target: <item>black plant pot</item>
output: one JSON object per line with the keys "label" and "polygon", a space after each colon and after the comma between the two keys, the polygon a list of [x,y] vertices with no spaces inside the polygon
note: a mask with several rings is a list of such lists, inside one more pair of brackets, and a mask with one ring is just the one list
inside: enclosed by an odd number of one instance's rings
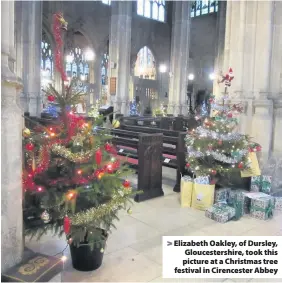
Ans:
{"label": "black plant pot", "polygon": [[75,269],[79,271],[92,271],[97,269],[101,266],[103,258],[104,253],[102,249],[104,250],[107,237],[107,234],[105,230],[99,229],[98,229],[104,238],[104,241],[102,245],[101,244],[96,246],[92,249],[91,250],[91,246],[84,242],[78,247],[73,245],[73,244],[70,245],[70,249],[72,260],[72,264]]}
{"label": "black plant pot", "polygon": [[92,251],[90,246],[88,245],[82,245],[78,247],[74,246],[75,245],[70,245],[70,249],[72,260],[72,264],[75,269],[79,271],[92,271],[97,269],[101,266],[103,258],[104,253],[102,252],[101,251],[101,247],[97,248],[96,246]]}

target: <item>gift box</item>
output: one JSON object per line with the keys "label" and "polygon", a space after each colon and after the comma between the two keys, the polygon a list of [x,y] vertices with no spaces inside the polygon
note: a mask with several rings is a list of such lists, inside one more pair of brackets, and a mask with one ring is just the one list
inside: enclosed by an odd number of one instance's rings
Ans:
{"label": "gift box", "polygon": [[207,176],[202,176],[194,179],[194,184],[192,196],[192,207],[196,209],[203,210],[204,210],[212,206],[214,202],[214,197],[215,185],[209,185],[209,177]]}
{"label": "gift box", "polygon": [[270,195],[271,189],[272,176],[262,175],[260,176],[253,176],[251,179],[251,186],[250,190],[254,192],[262,192]]}
{"label": "gift box", "polygon": [[257,192],[261,191],[260,190],[261,182],[261,176],[254,176],[252,177],[251,178],[251,184],[250,191]]}
{"label": "gift box", "polygon": [[278,210],[282,210],[282,197],[275,197],[275,209]]}
{"label": "gift box", "polygon": [[184,207],[191,207],[192,198],[193,186],[193,181],[191,177],[187,176],[183,176],[181,179],[181,183],[180,196],[181,206]]}
{"label": "gift box", "polygon": [[250,198],[245,195],[245,193],[248,193],[248,191],[240,189],[236,189],[238,190],[230,190],[228,195],[227,204],[239,210],[237,213],[238,213],[238,217],[240,217],[250,212],[250,205],[251,203]]}
{"label": "gift box", "polygon": [[275,198],[274,198],[270,196],[266,196],[268,197],[255,198],[251,199],[251,205],[250,212],[251,216],[258,219],[265,220],[269,219],[273,217],[273,213],[275,205]]}
{"label": "gift box", "polygon": [[219,188],[221,189],[216,189],[215,191],[214,202],[217,203],[226,203],[227,201],[230,189],[231,188]]}
{"label": "gift box", "polygon": [[267,194],[270,194],[271,190],[271,188],[272,176],[270,176],[262,175],[261,178],[261,184],[260,191]]}
{"label": "gift box", "polygon": [[205,210],[205,216],[216,221],[220,223],[225,223],[230,220],[234,217],[236,213],[235,208],[231,207],[226,204],[214,204],[214,205]]}

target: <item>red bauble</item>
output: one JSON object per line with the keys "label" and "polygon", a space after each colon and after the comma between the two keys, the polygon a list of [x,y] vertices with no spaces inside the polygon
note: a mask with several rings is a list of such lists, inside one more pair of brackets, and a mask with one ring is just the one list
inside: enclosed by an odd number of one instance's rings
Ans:
{"label": "red bauble", "polygon": [[222,140],[218,140],[218,144],[221,145],[222,145],[223,141]]}
{"label": "red bauble", "polygon": [[130,186],[130,182],[128,180],[124,180],[123,185],[125,188],[131,187]]}
{"label": "red bauble", "polygon": [[100,165],[102,161],[102,152],[99,148],[95,153],[95,160],[98,166],[99,165]]}
{"label": "red bauble", "polygon": [[243,168],[243,163],[241,161],[238,165],[238,168],[241,169]]}
{"label": "red bauble", "polygon": [[217,171],[215,170],[211,170],[211,173],[212,175],[216,175]]}
{"label": "red bauble", "polygon": [[256,146],[256,151],[261,151],[262,147],[260,146]]}
{"label": "red bauble", "polygon": [[253,148],[249,148],[249,152],[253,152],[254,151]]}
{"label": "red bauble", "polygon": [[47,97],[48,101],[52,102],[55,101],[55,97],[52,95],[48,95]]}
{"label": "red bauble", "polygon": [[112,146],[108,143],[106,143],[104,147],[106,151],[110,152],[112,150]]}
{"label": "red bauble", "polygon": [[210,98],[209,101],[211,103],[213,103],[214,99],[213,101],[213,98]]}
{"label": "red bauble", "polygon": [[31,151],[33,151],[35,147],[33,143],[30,142],[25,145],[26,150]]}
{"label": "red bauble", "polygon": [[232,116],[232,113],[228,113],[227,117],[230,118],[232,118],[233,114]]}
{"label": "red bauble", "polygon": [[213,185],[217,182],[215,180],[211,180],[210,183],[212,185]]}
{"label": "red bauble", "polygon": [[190,163],[186,163],[186,167],[189,168],[190,167]]}
{"label": "red bauble", "polygon": [[64,219],[64,226],[63,224],[65,234],[68,235],[70,233],[71,227],[71,221],[69,217],[67,216],[65,216]]}

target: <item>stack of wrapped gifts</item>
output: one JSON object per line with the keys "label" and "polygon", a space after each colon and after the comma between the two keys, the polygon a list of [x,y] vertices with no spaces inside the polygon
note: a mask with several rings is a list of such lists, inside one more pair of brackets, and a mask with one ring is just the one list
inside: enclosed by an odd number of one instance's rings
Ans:
{"label": "stack of wrapped gifts", "polygon": [[282,197],[277,197],[271,196],[271,176],[262,175],[253,177],[252,176],[250,190],[225,188],[215,189],[214,185],[210,184],[209,177],[203,176],[193,179],[187,176],[182,177],[181,184],[181,202],[182,206],[190,207],[205,211],[205,216],[221,223],[224,223],[230,220],[237,220],[247,214],[255,218],[263,220],[272,219],[275,210],[282,210]]}

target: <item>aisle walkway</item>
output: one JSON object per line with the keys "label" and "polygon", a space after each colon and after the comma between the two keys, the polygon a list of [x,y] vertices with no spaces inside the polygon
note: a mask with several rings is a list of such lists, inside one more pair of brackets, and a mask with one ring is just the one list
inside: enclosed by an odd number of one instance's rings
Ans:
{"label": "aisle walkway", "polygon": [[[257,220],[249,217],[245,217],[236,222],[229,222],[225,224],[219,224],[205,217],[204,212],[186,208],[180,208],[179,201],[179,194],[173,193],[172,189],[170,185],[164,185],[165,196],[139,204],[135,204],[132,208],[133,213],[129,215],[124,212],[120,214],[120,220],[117,224],[117,228],[110,236],[105,253],[103,264],[97,271],[91,272],[78,272],[72,268],[69,250],[67,250],[68,261],[66,262],[62,280],[65,282],[168,282],[281,282],[281,279],[276,280],[240,279],[224,279],[220,280],[207,279],[197,280],[193,279],[179,280],[172,280],[162,279],[162,236],[167,235],[196,236],[282,236],[282,213],[276,214],[272,220],[268,221]],[[58,241],[50,236],[46,236],[39,242],[26,242],[27,246],[35,251],[42,252],[51,255],[55,254],[64,248],[66,244],[63,238]]]}

